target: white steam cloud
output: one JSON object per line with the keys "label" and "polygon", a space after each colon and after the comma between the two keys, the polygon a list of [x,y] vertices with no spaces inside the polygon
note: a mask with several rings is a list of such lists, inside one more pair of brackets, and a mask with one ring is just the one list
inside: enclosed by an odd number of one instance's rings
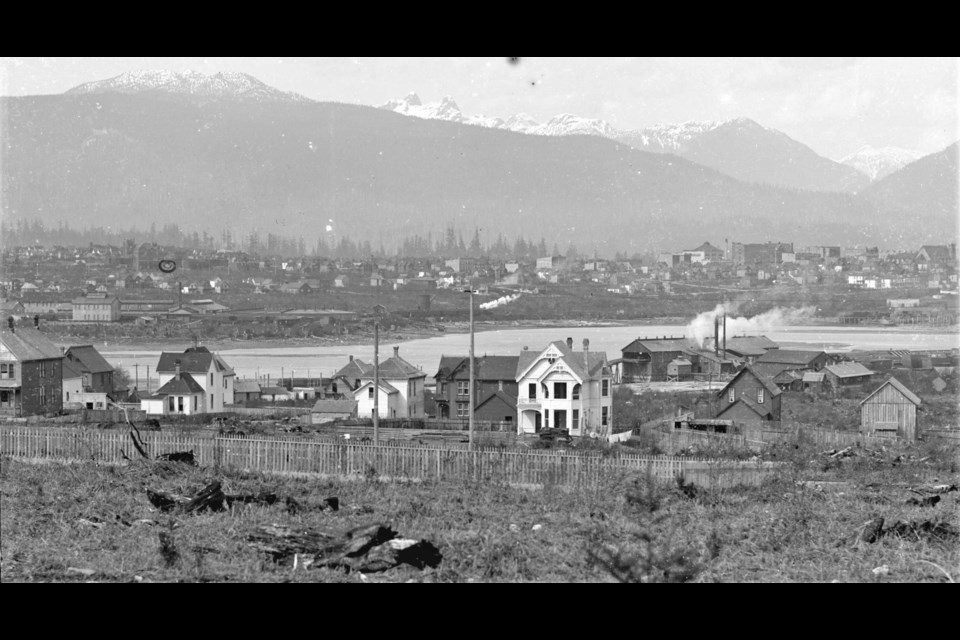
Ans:
{"label": "white steam cloud", "polygon": [[800,308],[785,308],[777,307],[754,317],[730,317],[735,311],[735,307],[726,308],[722,305],[718,305],[714,310],[699,314],[685,329],[685,337],[694,340],[702,347],[706,338],[712,338],[714,334],[714,320],[719,319],[720,325],[718,330],[721,342],[724,337],[724,331],[722,317],[726,312],[727,317],[726,322],[727,338],[739,335],[758,335],[788,325],[812,318],[817,308],[812,306]]}
{"label": "white steam cloud", "polygon": [[517,294],[504,296],[492,301],[486,302],[479,305],[480,310],[487,310],[502,306],[518,299],[522,295],[518,293]]}

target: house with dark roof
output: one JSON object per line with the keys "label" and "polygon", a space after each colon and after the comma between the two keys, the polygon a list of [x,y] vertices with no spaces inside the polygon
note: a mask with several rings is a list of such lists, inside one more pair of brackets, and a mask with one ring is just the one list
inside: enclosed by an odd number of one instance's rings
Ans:
{"label": "house with dark roof", "polygon": [[[779,345],[765,336],[729,336],[725,341],[721,338],[720,343],[717,347],[716,351],[725,350],[727,356],[739,358],[748,362],[752,362],[769,351],[779,349]],[[707,337],[704,344],[704,349],[714,349],[714,337]]]}
{"label": "house with dark roof", "polygon": [[358,404],[356,400],[350,399],[319,399],[314,405],[311,411],[311,424],[322,424],[339,419],[348,419],[357,417],[357,410]]}
{"label": "house with dark roof", "polygon": [[98,392],[110,394],[114,394],[114,369],[92,345],[79,345],[69,347],[65,352],[65,357],[73,366],[81,372],[83,391],[88,392]]}
{"label": "house with dark roof", "polygon": [[359,359],[356,359],[350,354],[348,363],[333,375],[329,388],[330,393],[337,394],[350,394],[359,387],[361,380],[367,375],[373,376],[373,364],[366,363]]}
{"label": "house with dark roof", "polygon": [[861,434],[895,435],[911,441],[916,440],[918,433],[918,424],[917,415],[923,401],[897,378],[891,377],[883,383],[860,403],[861,417]]}
{"label": "house with dark roof", "polygon": [[218,355],[211,352],[204,346],[190,347],[181,353],[162,352],[156,370],[161,386],[175,376],[178,370],[191,375],[204,391],[201,406],[201,412],[208,413],[224,411],[225,406],[234,404],[234,390],[236,375],[232,368]]}
{"label": "house with dark roof", "polygon": [[696,358],[697,346],[695,342],[686,338],[668,337],[654,338],[638,338],[622,348],[622,376],[624,380],[663,381],[668,380],[668,367],[669,363],[681,357],[690,358]]}
{"label": "house with dark roof", "polygon": [[823,370],[827,382],[835,389],[852,386],[861,385],[870,381],[875,372],[869,369],[859,362],[844,362],[828,365]]}
{"label": "house with dark roof", "polygon": [[[380,385],[377,402],[380,418],[425,418],[424,401],[424,393],[425,373],[399,356],[399,346],[394,346],[394,356],[379,364],[379,379]],[[372,416],[374,403],[374,385],[375,373],[373,365],[365,365],[359,378],[359,386],[353,392],[353,397],[358,403],[358,415],[362,417]]]}
{"label": "house with dark roof", "polygon": [[818,372],[833,361],[825,351],[776,349],[768,352],[757,358],[753,363],[753,367],[759,372],[771,378],[786,370],[811,371]]}
{"label": "house with dark roof", "polygon": [[720,407],[714,417],[730,420],[740,423],[757,423],[765,421],[779,421],[781,417],[781,390],[772,378],[756,370],[750,365],[746,365],[716,395]]}
{"label": "house with dark roof", "polygon": [[[438,416],[442,419],[469,419],[469,401],[470,359],[465,356],[450,356],[442,355],[436,376],[436,399]],[[480,404],[487,401],[498,392],[514,399],[511,422],[516,420],[516,410],[517,384],[515,378],[519,356],[484,355],[474,358],[474,417],[478,420],[477,411]],[[496,421],[505,421],[506,414],[498,409]]]}
{"label": "house with dark roof", "polygon": [[516,423],[517,409],[517,396],[508,394],[505,390],[499,389],[482,396],[474,410],[474,417],[476,421],[489,422]]}
{"label": "house with dark roof", "polygon": [[18,328],[5,327],[0,330],[0,414],[23,416],[59,412],[63,407],[62,373],[63,353],[48,337],[35,328],[22,327]]}
{"label": "house with dark roof", "polygon": [[189,415],[205,413],[204,404],[205,390],[189,372],[182,371],[178,368],[160,387],[152,396],[141,398],[141,409],[151,415]]}
{"label": "house with dark roof", "polygon": [[261,396],[261,386],[256,380],[235,380],[234,387],[234,402],[238,404],[245,404],[249,402],[259,400]]}
{"label": "house with dark roof", "polygon": [[568,429],[571,435],[580,436],[594,433],[602,435],[610,434],[612,426],[612,371],[604,352],[589,351],[589,340],[584,339],[582,352],[574,352],[572,339],[568,338],[566,342],[556,340],[540,351],[523,350],[519,355],[515,379],[518,385],[517,409],[518,419],[518,434],[535,433],[544,428]]}

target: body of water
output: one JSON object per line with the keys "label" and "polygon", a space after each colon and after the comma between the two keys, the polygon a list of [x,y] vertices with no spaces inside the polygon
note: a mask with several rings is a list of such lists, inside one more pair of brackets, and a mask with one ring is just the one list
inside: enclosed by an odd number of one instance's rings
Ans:
{"label": "body of water", "polygon": [[[763,333],[779,344],[782,348],[809,349],[842,352],[858,349],[948,349],[960,347],[960,336],[954,331],[934,331],[920,332],[903,327],[784,326]],[[583,338],[589,339],[591,351],[605,351],[609,360],[620,357],[622,348],[638,337],[683,337],[684,325],[645,325],[632,326],[502,329],[475,333],[475,354],[514,355],[525,347],[539,351],[552,341],[573,338],[575,351],[581,350]],[[281,376],[312,377],[330,376],[346,364],[350,355],[368,362],[373,362],[373,346],[318,345],[283,348],[240,348],[218,351],[240,378],[253,379],[257,377],[275,379]],[[393,356],[393,346],[400,346],[400,356],[432,377],[436,373],[441,355],[469,355],[469,333],[444,335],[400,343],[383,338],[380,347],[381,361]],[[161,352],[126,347],[122,350],[97,345],[98,349],[112,365],[125,367],[133,377],[139,377],[143,389],[149,366],[151,380],[156,381],[155,368]],[[185,349],[191,344],[185,340],[182,349],[170,347],[170,351]]]}

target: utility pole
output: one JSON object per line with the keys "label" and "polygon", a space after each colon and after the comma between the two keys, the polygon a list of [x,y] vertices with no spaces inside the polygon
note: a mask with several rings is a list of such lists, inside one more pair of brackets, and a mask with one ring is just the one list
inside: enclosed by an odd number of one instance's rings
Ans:
{"label": "utility pole", "polygon": [[139,378],[138,371],[139,365],[138,363],[134,363],[135,373],[135,388],[139,389]]}
{"label": "utility pole", "polygon": [[379,444],[379,319],[377,316],[374,326],[375,334],[374,357],[374,405],[373,414],[374,436],[374,445]]}
{"label": "utility pole", "polygon": [[470,304],[470,309],[469,313],[470,323],[469,375],[469,394],[468,398],[469,404],[468,443],[469,450],[473,449],[474,416],[475,392],[474,332],[474,290],[469,288]]}

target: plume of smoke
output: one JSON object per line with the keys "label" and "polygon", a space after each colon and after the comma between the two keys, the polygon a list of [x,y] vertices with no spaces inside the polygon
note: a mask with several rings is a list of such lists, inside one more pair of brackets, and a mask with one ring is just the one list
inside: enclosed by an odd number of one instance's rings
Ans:
{"label": "plume of smoke", "polygon": [[772,331],[777,328],[796,323],[813,317],[817,307],[810,306],[801,308],[786,308],[778,307],[752,317],[730,317],[735,311],[735,306],[731,305],[725,306],[721,304],[711,311],[701,313],[685,327],[685,337],[694,340],[702,347],[706,338],[712,338],[714,334],[714,320],[720,318],[719,334],[721,342],[724,338],[722,316],[727,314],[726,326],[727,338],[739,335],[757,335]]}
{"label": "plume of smoke", "polygon": [[482,310],[487,310],[496,308],[517,300],[522,295],[519,293],[511,295],[503,296],[495,300],[480,304],[479,308]]}

